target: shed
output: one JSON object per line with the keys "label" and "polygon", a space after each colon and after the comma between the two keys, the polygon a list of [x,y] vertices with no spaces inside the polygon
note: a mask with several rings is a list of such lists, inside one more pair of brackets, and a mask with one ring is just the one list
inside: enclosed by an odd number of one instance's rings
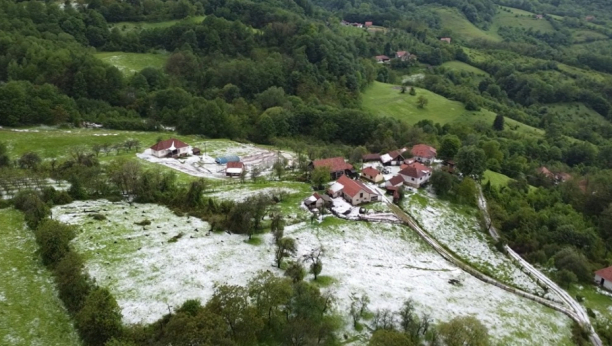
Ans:
{"label": "shed", "polygon": [[199,148],[194,147],[192,150],[192,154],[195,155],[200,155],[201,153],[201,149]]}
{"label": "shed", "polygon": [[238,156],[232,155],[228,155],[230,156],[219,157],[215,159],[215,162],[218,164],[226,164],[229,162],[240,162],[240,158]]}
{"label": "shed", "polygon": [[612,290],[612,266],[596,271],[595,274],[594,280],[596,284],[600,286],[609,290]]}

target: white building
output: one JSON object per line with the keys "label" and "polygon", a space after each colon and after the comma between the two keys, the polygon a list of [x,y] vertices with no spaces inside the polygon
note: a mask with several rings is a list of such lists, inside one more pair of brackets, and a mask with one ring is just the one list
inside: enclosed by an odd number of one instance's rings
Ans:
{"label": "white building", "polygon": [[418,188],[427,182],[430,178],[432,172],[430,168],[421,164],[417,162],[415,162],[403,169],[398,173],[404,178],[404,184],[416,188]]}
{"label": "white building", "polygon": [[188,144],[176,139],[172,138],[167,140],[161,141],[151,147],[150,148],[153,156],[160,158],[169,156],[173,157],[177,156],[178,157],[189,154],[190,150],[190,146]]}
{"label": "white building", "polygon": [[612,291],[612,266],[596,271],[595,274],[594,280],[597,285],[604,288]]}

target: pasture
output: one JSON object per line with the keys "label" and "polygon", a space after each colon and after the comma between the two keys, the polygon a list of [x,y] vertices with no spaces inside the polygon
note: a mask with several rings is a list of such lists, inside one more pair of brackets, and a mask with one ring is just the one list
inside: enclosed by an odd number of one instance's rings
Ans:
{"label": "pasture", "polygon": [[500,6],[497,14],[493,19],[493,24],[489,30],[495,32],[501,27],[505,26],[508,27],[514,27],[527,30],[531,30],[535,32],[539,31],[543,33],[547,33],[554,32],[555,30],[548,20],[535,18],[536,14],[531,12],[509,7]]}
{"label": "pasture", "polygon": [[450,70],[453,70],[461,72],[465,72],[473,74],[476,76],[480,76],[487,77],[490,75],[487,72],[475,67],[460,61],[450,61],[442,64],[441,66]]}
{"label": "pasture", "polygon": [[482,30],[470,22],[463,14],[458,12],[456,9],[446,8],[436,8],[435,11],[441,19],[442,27],[450,29],[453,33],[452,39],[460,39],[465,41],[469,41],[473,39],[482,39],[497,42],[501,41],[501,37],[495,32]]}
{"label": "pasture", "polygon": [[44,267],[36,252],[38,247],[35,241],[33,232],[25,227],[23,214],[13,209],[1,209],[0,214],[0,234],[2,238],[0,245],[0,303],[1,310],[0,317],[0,345],[56,346],[77,346],[81,344],[69,316],[57,294],[51,273]]}
{"label": "pasture", "polygon": [[204,20],[205,16],[194,16],[178,20],[174,20],[155,22],[121,22],[110,24],[110,29],[117,28],[122,32],[138,31],[150,29],[161,28],[165,28],[179,24],[196,24],[200,23]]}
{"label": "pasture", "polygon": [[156,54],[152,53],[139,53],[117,52],[100,52],[93,55],[97,58],[116,67],[126,75],[130,75],[143,69],[148,67],[159,68],[163,67],[168,57],[168,54],[160,53]]}
{"label": "pasture", "polygon": [[[465,110],[464,103],[453,101],[425,89],[416,88],[416,96],[409,95],[408,92],[401,94],[398,86],[376,82],[364,93],[362,106],[366,110],[377,116],[391,117],[403,120],[410,124],[414,124],[422,120],[430,120],[436,123],[463,123],[472,124],[479,121],[492,124],[496,114],[485,109],[475,112]],[[524,124],[509,118],[505,119],[506,128],[527,135],[541,136],[543,131]],[[428,99],[428,104],[424,109],[417,108],[417,99],[421,95]]]}

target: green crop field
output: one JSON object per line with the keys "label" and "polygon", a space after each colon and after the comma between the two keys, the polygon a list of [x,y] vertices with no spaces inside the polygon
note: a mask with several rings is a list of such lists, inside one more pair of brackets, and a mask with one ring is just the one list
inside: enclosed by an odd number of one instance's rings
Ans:
{"label": "green crop field", "polygon": [[175,20],[156,22],[119,22],[111,25],[111,29],[116,28],[123,32],[136,31],[158,28],[164,28],[172,26],[178,24],[183,24],[200,23],[204,20],[205,16],[195,16],[193,17],[189,17],[179,20]]}
{"label": "green crop field", "polygon": [[163,67],[168,57],[167,54],[137,53],[116,52],[103,52],[94,54],[97,58],[114,66],[115,66],[125,74],[129,75],[139,71],[147,67],[159,68]]}
{"label": "green crop field", "polygon": [[468,41],[474,39],[483,39],[497,42],[502,40],[496,32],[485,31],[477,27],[468,20],[465,16],[454,9],[448,8],[436,8],[435,11],[440,17],[442,26],[451,30],[456,37],[452,37]]}
{"label": "green crop field", "polygon": [[[448,123],[473,123],[478,121],[482,121],[492,124],[495,117],[494,113],[484,109],[477,112],[466,111],[463,103],[456,101],[452,101],[442,96],[424,89],[416,88],[416,96],[412,96],[407,93],[401,94],[398,86],[377,82],[375,82],[365,93],[363,97],[363,108],[369,111],[375,115],[395,118],[404,120],[411,124],[417,123],[422,120],[429,120],[443,124]],[[524,134],[539,136],[543,134],[543,131],[518,122],[507,117],[505,121],[507,129],[512,129]],[[417,108],[417,99],[420,94],[428,99],[428,105],[423,109]]]}
{"label": "green crop field", "polygon": [[470,65],[463,62],[457,61],[450,61],[442,64],[441,66],[451,70],[462,71],[475,74],[475,75],[484,76],[488,77],[490,75],[488,73],[476,67]]}
{"label": "green crop field", "polygon": [[80,345],[78,336],[66,311],[57,295],[51,274],[44,268],[36,253],[37,247],[32,231],[25,228],[22,214],[14,209],[1,209],[0,214],[0,231],[2,238],[0,245],[0,305],[0,344],[7,345],[75,346]]}
{"label": "green crop field", "polygon": [[552,25],[545,19],[535,19],[535,13],[530,12],[508,7],[501,6],[493,20],[493,24],[489,30],[496,33],[498,29],[503,26],[512,27],[518,27],[526,30],[531,29],[534,31],[549,32],[555,31]]}
{"label": "green crop field", "polygon": [[488,170],[486,170],[483,177],[482,182],[483,186],[485,183],[490,182],[492,186],[497,187],[501,187],[506,186],[509,182],[513,181],[513,179],[507,176],[500,173],[495,172]]}

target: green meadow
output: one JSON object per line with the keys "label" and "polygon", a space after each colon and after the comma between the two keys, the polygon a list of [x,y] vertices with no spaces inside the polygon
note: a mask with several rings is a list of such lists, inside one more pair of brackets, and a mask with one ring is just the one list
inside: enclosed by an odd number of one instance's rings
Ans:
{"label": "green meadow", "polygon": [[57,294],[51,273],[44,267],[36,252],[38,248],[31,230],[25,228],[23,214],[13,209],[1,209],[0,214],[0,234],[2,238],[0,245],[0,318],[0,345],[53,346],[77,346],[81,344],[69,316]]}
{"label": "green meadow", "polygon": [[116,52],[101,52],[93,55],[99,59],[116,67],[126,75],[130,75],[147,67],[160,68],[164,66],[169,54],[138,53]]}
{"label": "green meadow", "polygon": [[[416,96],[400,93],[399,86],[376,82],[363,94],[363,108],[375,115],[395,118],[404,120],[410,124],[414,124],[422,120],[430,120],[436,123],[465,123],[472,124],[478,121],[482,121],[492,124],[496,114],[485,109],[475,112],[466,110],[463,103],[450,100],[442,96],[421,88],[416,88]],[[518,131],[523,134],[541,136],[543,131],[518,122],[512,119],[505,118],[507,129]],[[417,108],[417,100],[420,95],[428,99],[428,104],[424,109]]]}

